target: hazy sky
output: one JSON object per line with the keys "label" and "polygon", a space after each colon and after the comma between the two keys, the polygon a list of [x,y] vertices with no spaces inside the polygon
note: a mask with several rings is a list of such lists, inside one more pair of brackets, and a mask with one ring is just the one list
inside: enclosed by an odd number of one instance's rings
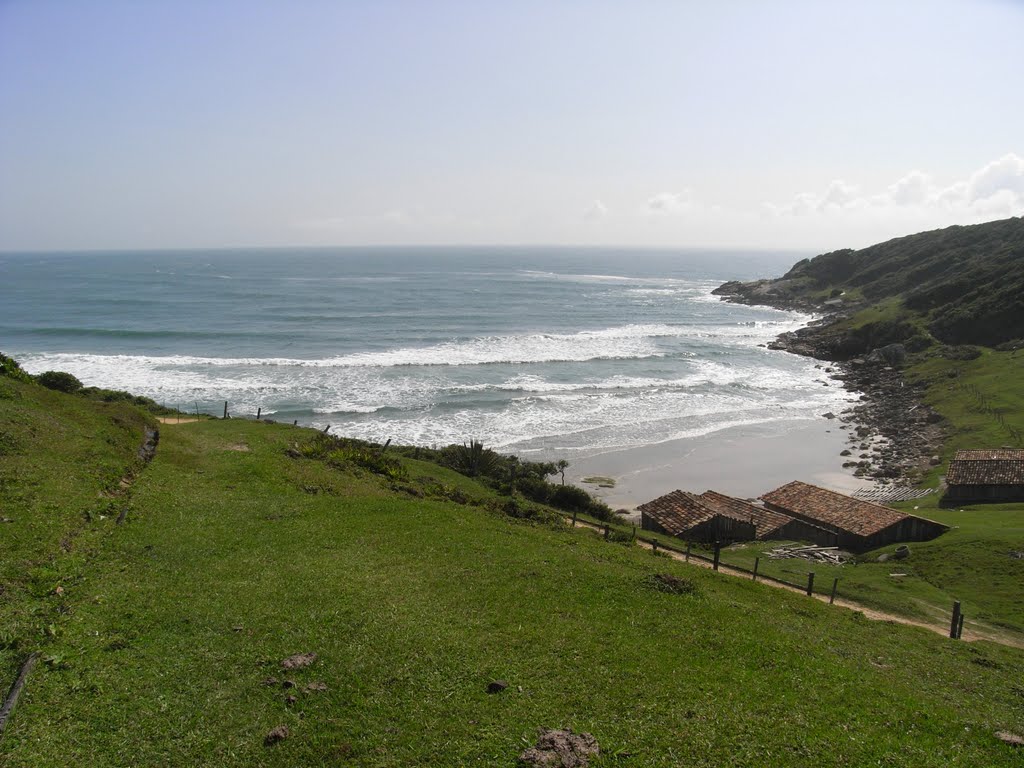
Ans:
{"label": "hazy sky", "polygon": [[796,2],[494,1],[125,1],[0,0],[0,250],[396,243],[565,243],[830,249],[862,245],[923,229],[1024,215],[1024,2],[981,0],[958,2]]}

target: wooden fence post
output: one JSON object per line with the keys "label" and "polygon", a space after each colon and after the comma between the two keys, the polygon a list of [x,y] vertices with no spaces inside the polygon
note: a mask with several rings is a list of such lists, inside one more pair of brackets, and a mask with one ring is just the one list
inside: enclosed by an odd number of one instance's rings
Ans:
{"label": "wooden fence post", "polygon": [[636,540],[636,526],[635,523],[632,527],[632,536],[631,540],[634,541]]}
{"label": "wooden fence post", "polygon": [[834,604],[835,597],[836,597],[838,581],[838,576],[834,580],[830,596],[829,603],[830,605]]}
{"label": "wooden fence post", "polygon": [[715,543],[713,565],[713,570],[718,571],[719,569],[720,557],[721,545],[719,541],[716,541]]}
{"label": "wooden fence post", "polygon": [[293,426],[297,426],[297,419],[296,419],[294,420],[293,421]]}
{"label": "wooden fence post", "polygon": [[814,572],[808,572],[808,580],[806,593],[809,597],[813,595]]}
{"label": "wooden fence post", "polygon": [[960,623],[961,609],[960,601],[954,601],[949,636],[952,639],[957,639],[957,635]]}
{"label": "wooden fence post", "polygon": [[753,572],[752,581],[756,581],[758,573],[759,563],[759,557],[756,557]]}
{"label": "wooden fence post", "polygon": [[260,418],[261,414],[261,407],[258,407],[256,418],[257,422]]}
{"label": "wooden fence post", "polygon": [[658,542],[656,539],[652,541],[652,551],[656,554],[658,551]]}
{"label": "wooden fence post", "polygon": [[610,534],[610,527],[608,523],[605,523],[604,528],[604,538],[606,541],[609,540]]}
{"label": "wooden fence post", "polygon": [[228,403],[229,402],[225,401],[224,406],[223,418],[226,419],[228,418]]}

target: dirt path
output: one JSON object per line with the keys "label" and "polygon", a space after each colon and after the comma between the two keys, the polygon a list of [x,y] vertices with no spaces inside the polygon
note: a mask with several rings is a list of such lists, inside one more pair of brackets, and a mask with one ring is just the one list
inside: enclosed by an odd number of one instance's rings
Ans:
{"label": "dirt path", "polygon": [[200,418],[187,416],[183,417],[171,416],[161,416],[156,418],[163,424],[169,424],[190,423],[205,420]]}
{"label": "dirt path", "polygon": [[[947,637],[949,633],[949,624],[933,623],[880,611],[843,598],[835,598],[834,605],[861,612],[864,616],[872,620],[890,622],[922,628]],[[1024,649],[1024,639],[1005,635],[994,629],[964,626],[961,639],[968,642],[983,640],[1012,647]],[[697,558],[687,559],[684,553],[676,552],[662,547],[658,550],[679,561],[683,561],[690,565],[709,569],[713,568],[713,563]],[[804,595],[806,590],[766,579],[761,579],[757,583]],[[751,574],[720,563],[718,572],[748,580],[752,579]],[[577,520],[576,526],[603,534],[603,526]],[[635,544],[652,551],[655,546],[638,538]],[[826,595],[816,593],[811,597],[827,604],[830,598]]]}

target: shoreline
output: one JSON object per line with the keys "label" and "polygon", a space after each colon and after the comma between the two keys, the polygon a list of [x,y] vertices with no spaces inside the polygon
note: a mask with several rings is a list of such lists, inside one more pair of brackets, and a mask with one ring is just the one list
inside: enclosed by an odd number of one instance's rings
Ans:
{"label": "shoreline", "polygon": [[[785,420],[725,428],[705,435],[603,453],[575,460],[567,471],[565,480],[583,488],[616,509],[622,508],[632,511],[639,505],[676,489],[699,493],[710,489],[741,498],[752,498],[794,480],[801,480],[842,492],[849,492],[874,485],[870,480],[857,477],[842,465],[847,461],[840,453],[848,446],[848,436],[837,419],[810,418]],[[588,477],[604,477],[616,481],[613,489],[582,481]]]}

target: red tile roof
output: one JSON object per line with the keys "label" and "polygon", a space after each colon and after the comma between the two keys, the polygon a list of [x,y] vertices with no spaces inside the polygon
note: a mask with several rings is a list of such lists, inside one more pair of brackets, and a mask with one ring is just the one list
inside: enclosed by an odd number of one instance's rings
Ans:
{"label": "red tile roof", "polygon": [[718,513],[703,505],[697,497],[690,493],[676,490],[637,507],[641,512],[649,516],[671,535],[677,536],[704,522],[715,517]]}
{"label": "red tile roof", "polygon": [[762,500],[784,510],[809,519],[822,522],[859,536],[869,536],[902,520],[909,516],[884,506],[852,497],[798,481],[794,481],[763,495]]}
{"label": "red tile roof", "polygon": [[709,490],[696,497],[707,507],[723,515],[746,522],[750,522],[755,526],[757,539],[764,539],[794,519],[787,515],[744,501]]}
{"label": "red tile roof", "polygon": [[1014,449],[1002,449],[998,450],[958,450],[950,465],[946,480],[948,485],[1024,485],[1024,450]]}

